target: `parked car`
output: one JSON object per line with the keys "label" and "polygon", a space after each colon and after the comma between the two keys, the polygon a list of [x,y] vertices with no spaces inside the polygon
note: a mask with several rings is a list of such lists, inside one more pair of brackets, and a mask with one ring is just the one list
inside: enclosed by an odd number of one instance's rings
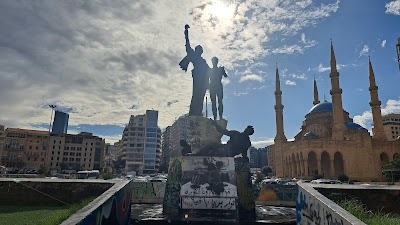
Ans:
{"label": "parked car", "polygon": [[342,182],[338,180],[322,179],[316,179],[318,180],[313,180],[309,183],[314,184],[342,184]]}

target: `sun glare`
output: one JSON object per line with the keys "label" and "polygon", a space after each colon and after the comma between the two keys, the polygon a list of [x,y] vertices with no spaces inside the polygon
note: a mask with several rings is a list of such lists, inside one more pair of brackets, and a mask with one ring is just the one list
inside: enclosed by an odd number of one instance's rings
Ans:
{"label": "sun glare", "polygon": [[216,1],[209,6],[209,10],[210,14],[214,17],[216,17],[221,20],[221,19],[225,19],[231,17],[233,14],[233,7],[224,3],[225,2],[220,1]]}

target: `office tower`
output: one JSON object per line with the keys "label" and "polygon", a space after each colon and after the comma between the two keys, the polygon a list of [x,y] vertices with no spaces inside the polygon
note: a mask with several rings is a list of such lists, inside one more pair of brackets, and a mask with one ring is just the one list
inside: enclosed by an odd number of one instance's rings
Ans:
{"label": "office tower", "polygon": [[68,126],[69,114],[59,111],[55,111],[55,115],[53,123],[52,132],[52,133],[57,134],[66,134],[67,132]]}

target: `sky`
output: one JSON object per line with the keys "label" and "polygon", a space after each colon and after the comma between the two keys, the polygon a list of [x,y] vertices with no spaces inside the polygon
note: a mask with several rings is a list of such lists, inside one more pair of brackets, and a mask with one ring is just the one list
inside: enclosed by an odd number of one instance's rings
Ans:
{"label": "sky", "polygon": [[204,51],[203,56],[211,67],[211,57],[218,56],[220,65],[225,67],[228,77],[223,79],[224,89],[224,118],[228,120],[228,129],[241,131],[248,125],[254,125],[255,133],[250,137],[254,147],[263,147],[272,143],[276,133],[275,114],[275,69],[277,64],[281,77],[282,100],[284,107],[284,126],[286,137],[290,140],[297,134],[306,115],[313,105],[313,78],[317,80],[320,101],[331,101],[329,72],[330,50],[330,39],[332,39],[340,74],[340,85],[343,90],[342,99],[344,108],[356,122],[370,130],[372,121],[368,77],[368,55],[374,68],[383,114],[400,113],[400,74],[395,47],[399,38],[400,10],[400,0],[362,0],[342,1],[336,0],[268,1],[246,0],[153,0],[94,0],[88,1],[78,0],[62,1],[44,0],[38,1],[2,0],[0,6],[0,124],[16,128],[48,130],[51,114],[50,104],[58,105],[56,109],[69,113],[69,124],[68,133],[91,132],[106,139],[110,144],[121,139],[124,126],[129,122],[130,115],[139,115],[150,109],[159,110],[159,125],[161,130],[170,125],[180,116],[188,113],[192,90],[191,65],[186,73],[177,65],[185,55],[184,24],[190,24],[189,35],[192,46],[201,45]]}

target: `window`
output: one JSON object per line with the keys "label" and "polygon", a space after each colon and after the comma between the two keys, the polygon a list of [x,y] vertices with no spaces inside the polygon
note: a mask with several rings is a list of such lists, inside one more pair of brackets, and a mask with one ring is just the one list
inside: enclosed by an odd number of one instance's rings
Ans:
{"label": "window", "polygon": [[37,150],[40,148],[37,146],[34,148]]}
{"label": "window", "polygon": [[29,146],[29,149],[32,149],[32,146]]}

